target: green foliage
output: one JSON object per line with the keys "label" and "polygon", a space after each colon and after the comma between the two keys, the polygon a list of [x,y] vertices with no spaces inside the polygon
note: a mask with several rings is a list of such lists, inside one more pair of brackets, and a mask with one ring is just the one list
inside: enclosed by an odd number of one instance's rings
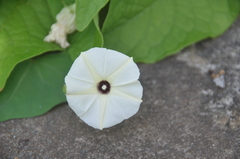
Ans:
{"label": "green foliage", "polygon": [[[73,61],[81,52],[97,46],[101,47],[103,43],[103,39],[100,31],[96,23],[92,22],[89,25],[83,32],[76,32],[70,35],[68,39],[72,46],[67,49],[67,53],[48,55],[34,58],[26,61],[24,60],[48,51],[58,50],[62,50],[57,44],[44,42],[43,40],[50,30],[51,25],[55,22],[55,16],[62,9],[63,4],[58,2],[30,0],[29,2],[23,1],[19,1],[19,3],[12,3],[9,5],[11,1],[2,1],[1,7],[6,4],[10,6],[15,5],[14,11],[4,13],[5,21],[1,19],[0,23],[2,27],[0,31],[0,44],[4,47],[0,47],[0,85],[3,86],[7,78],[15,65],[21,61],[25,62],[18,64],[7,81],[7,85],[1,93],[0,91],[0,121],[6,120],[12,118],[30,117],[42,114],[49,110],[57,104],[66,101],[64,93],[62,91],[65,77]],[[15,24],[13,21],[9,27],[6,26],[12,21],[12,16],[16,16],[15,19],[17,19],[17,12],[25,12],[25,14],[20,15],[20,19],[24,21],[24,23],[17,20]],[[47,8],[43,14],[42,12],[44,11],[43,7]],[[33,1],[38,6],[32,5]],[[37,17],[42,17],[42,21]]]}
{"label": "green foliage", "polygon": [[3,121],[12,118],[32,117],[38,115],[43,114],[57,104],[65,101],[65,96],[62,90],[64,83],[64,78],[70,68],[72,61],[69,56],[66,52],[62,53],[52,53],[48,55],[42,55],[36,58],[30,59],[19,64],[17,66],[14,70],[10,76],[8,80],[5,88],[0,94],[0,121]]}
{"label": "green foliage", "polygon": [[74,60],[79,56],[81,51],[85,51],[93,47],[102,47],[103,43],[103,39],[102,35],[100,31],[93,21],[92,21],[86,29],[82,32],[76,32],[69,36],[69,41],[71,45],[72,46],[67,49],[70,55],[72,60]]}
{"label": "green foliage", "polygon": [[44,36],[48,34],[51,24],[55,21],[55,15],[60,11],[63,6],[61,3],[55,2],[48,3],[48,1],[30,0],[2,0],[0,3],[0,66],[0,90],[3,89],[5,83],[10,73],[13,69],[16,64],[22,61],[35,56],[43,53],[47,51],[60,50],[62,49],[59,46],[53,43],[47,43],[43,41]]}
{"label": "green foliage", "polygon": [[117,50],[125,53],[130,56],[133,56],[135,61],[140,62],[152,63],[164,58],[180,50],[188,45],[205,38],[210,37],[216,37],[225,31],[231,24],[237,16],[239,11],[239,1],[237,0],[178,0],[125,0],[112,0],[110,4],[109,12],[103,27],[103,32],[105,47]]}
{"label": "green foliage", "polygon": [[0,122],[11,118],[17,118],[37,116],[46,112],[56,105],[66,101],[64,93],[63,94],[64,79],[71,66],[74,59],[79,56],[80,52],[84,51],[96,46],[102,47],[102,37],[99,31],[93,21],[86,30],[85,29],[82,33],[76,32],[70,36],[69,40],[72,45],[66,52],[62,53],[58,53],[47,55],[42,55],[38,57],[25,61],[17,65],[10,76],[8,80],[5,88],[0,94]]}
{"label": "green foliage", "polygon": [[65,96],[63,92],[64,79],[74,59],[82,52],[94,47],[102,47],[104,38],[106,48],[120,51],[130,56],[133,56],[135,61],[149,63],[155,62],[168,56],[195,42],[208,37],[216,37],[225,31],[231,24],[237,16],[239,12],[240,4],[240,0],[141,0],[111,0],[108,13],[106,11],[107,7],[104,8],[107,17],[101,16],[103,23],[102,34],[99,27],[98,20],[98,12],[107,4],[109,0],[76,0],[76,13],[77,31],[67,37],[71,46],[61,53],[54,53],[43,55],[39,55],[46,52],[58,50],[59,51],[64,50],[54,43],[48,43],[43,41],[44,37],[48,35],[52,24],[56,22],[55,17],[65,5],[74,4],[74,0],[55,1],[51,0],[0,0],[0,90],[6,85],[4,89],[0,94],[0,121],[7,120],[13,118],[31,117],[42,114],[49,110],[55,105],[65,101]]}
{"label": "green foliage", "polygon": [[94,16],[96,16],[98,12],[99,12],[101,8],[105,6],[108,1],[109,0],[76,0],[76,16],[77,28],[79,31],[83,31],[89,24],[92,20]]}

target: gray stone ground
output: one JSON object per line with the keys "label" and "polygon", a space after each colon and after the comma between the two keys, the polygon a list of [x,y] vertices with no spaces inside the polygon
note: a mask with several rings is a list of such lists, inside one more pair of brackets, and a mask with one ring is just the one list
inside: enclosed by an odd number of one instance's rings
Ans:
{"label": "gray stone ground", "polygon": [[[0,123],[0,159],[32,159],[93,158],[156,158],[169,159],[173,158],[200,159],[235,159],[240,158],[240,18],[239,18],[226,33],[215,39],[209,39],[188,47],[176,55],[154,64],[139,64],[141,72],[141,81],[144,88],[144,93],[143,102],[139,111],[136,115],[120,124],[102,131],[93,129],[78,119],[74,112],[70,109],[66,103],[56,107],[44,115],[35,118],[11,120]],[[225,88],[218,87],[213,81],[208,72],[210,69],[217,72],[224,69]]]}

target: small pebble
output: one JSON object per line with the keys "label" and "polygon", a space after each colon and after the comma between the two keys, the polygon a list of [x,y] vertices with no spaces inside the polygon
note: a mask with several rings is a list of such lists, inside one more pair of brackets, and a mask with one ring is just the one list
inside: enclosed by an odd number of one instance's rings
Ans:
{"label": "small pebble", "polygon": [[225,84],[224,75],[220,75],[219,77],[215,78],[213,79],[215,80],[213,80],[216,85],[221,88],[225,88]]}

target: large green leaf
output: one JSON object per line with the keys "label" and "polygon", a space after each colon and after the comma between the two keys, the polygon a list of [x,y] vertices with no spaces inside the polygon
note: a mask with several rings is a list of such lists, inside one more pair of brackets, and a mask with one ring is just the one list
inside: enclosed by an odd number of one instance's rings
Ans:
{"label": "large green leaf", "polygon": [[0,121],[2,121],[13,118],[31,117],[42,114],[49,110],[56,105],[60,103],[66,101],[65,96],[62,90],[64,82],[64,78],[66,75],[74,59],[79,56],[80,52],[85,51],[90,48],[98,46],[101,47],[103,43],[101,33],[93,22],[81,33],[77,32],[70,36],[69,39],[71,45],[66,52],[62,53],[56,53],[48,55],[42,55],[38,57],[33,58],[18,64],[11,74],[8,80],[5,88],[0,94]]}
{"label": "large green leaf", "polygon": [[15,118],[30,117],[42,114],[50,109],[57,104],[65,101],[65,96],[62,90],[64,82],[64,78],[71,65],[72,61],[66,52],[64,53],[54,53],[47,55],[43,55],[39,57],[27,60],[17,65],[10,76],[8,80],[5,88],[0,94],[0,122],[11,118]]}
{"label": "large green leaf", "polygon": [[79,31],[83,31],[89,24],[92,20],[94,16],[96,16],[100,9],[105,6],[108,1],[109,0],[76,0],[76,18],[77,28]]}
{"label": "large green leaf", "polygon": [[[65,96],[62,90],[64,82],[64,78],[68,71],[73,61],[81,52],[96,46],[101,47],[103,44],[103,38],[95,18],[83,32],[76,32],[70,35],[68,39],[71,45],[65,53],[58,53],[47,55],[42,55],[26,61],[22,62],[24,60],[50,50],[61,49],[59,46],[53,43],[49,43],[43,42],[43,39],[48,33],[52,24],[55,23],[55,16],[63,7],[62,2],[49,0],[42,1],[32,0],[25,0],[19,1],[0,1],[0,16],[4,17],[2,20],[0,17],[0,44],[2,44],[0,50],[0,72],[0,76],[6,79],[9,75],[3,76],[2,74],[7,73],[9,74],[14,66],[19,63],[11,74],[8,80],[5,88],[0,94],[0,121],[2,121],[13,118],[31,117],[45,113],[47,111],[57,104],[65,101]],[[66,0],[65,3],[69,5],[75,1],[72,0]],[[5,34],[10,36],[2,36]]]}
{"label": "large green leaf", "polygon": [[103,38],[101,33],[96,22],[92,21],[86,29],[82,32],[76,32],[69,37],[69,41],[71,45],[67,50],[68,51],[70,55],[72,60],[74,60],[79,56],[81,51],[85,51],[93,47],[102,47],[103,43]]}
{"label": "large green leaf", "polygon": [[[10,73],[16,64],[24,60],[48,51],[61,50],[59,46],[54,43],[48,43],[43,41],[44,37],[47,35],[50,30],[51,25],[55,22],[55,17],[58,12],[64,7],[61,1],[44,0],[1,0],[0,3],[0,67],[0,90],[3,88]],[[65,0],[67,4],[75,2],[73,0]]]}
{"label": "large green leaf", "polygon": [[199,40],[209,37],[216,37],[225,31],[231,24],[237,16],[239,11],[239,0],[112,0],[110,3],[109,13],[103,26],[103,34],[105,47],[120,51],[134,57],[134,60],[138,62],[145,62],[150,63],[155,62],[178,51],[184,47]]}

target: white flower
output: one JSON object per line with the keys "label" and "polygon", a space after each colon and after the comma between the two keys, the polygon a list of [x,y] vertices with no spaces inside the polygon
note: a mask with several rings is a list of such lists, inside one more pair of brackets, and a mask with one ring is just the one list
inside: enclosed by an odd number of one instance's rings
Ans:
{"label": "white flower", "polygon": [[93,48],[85,52],[82,52],[80,56],[75,60],[69,72],[65,78],[66,88],[66,95],[69,105],[78,116],[87,124],[97,129],[107,128],[113,126],[134,115],[139,110],[143,89],[138,79],[140,74],[137,65],[133,61],[133,59],[123,54],[116,51],[103,48]]}
{"label": "white flower", "polygon": [[49,42],[54,42],[54,41],[59,44],[62,48],[66,48],[71,45],[67,42],[67,34],[69,34],[75,31],[76,29],[76,23],[75,16],[76,18],[75,7],[75,2],[74,4],[70,6],[64,7],[56,17],[57,22],[51,26],[51,30],[49,34],[49,35],[44,38],[44,41]]}

